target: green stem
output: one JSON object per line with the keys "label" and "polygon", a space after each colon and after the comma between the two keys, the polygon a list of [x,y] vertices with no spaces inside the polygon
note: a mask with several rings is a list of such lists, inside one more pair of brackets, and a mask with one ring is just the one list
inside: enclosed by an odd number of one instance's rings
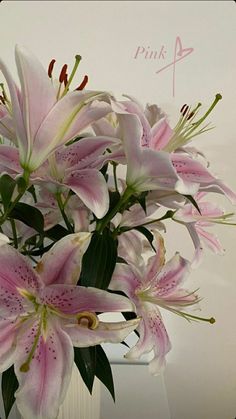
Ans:
{"label": "green stem", "polygon": [[82,58],[80,55],[76,55],[75,58],[75,63],[72,71],[68,81],[64,90],[61,96],[61,98],[68,92],[69,88],[70,85],[73,79],[78,67],[80,62]]}
{"label": "green stem", "polygon": [[96,229],[96,231],[103,233],[102,232],[107,225],[111,220],[117,213],[130,197],[131,196],[133,192],[131,188],[130,189],[128,186],[123,195],[115,206],[102,220],[98,221]]}
{"label": "green stem", "polygon": [[115,186],[116,192],[119,193],[117,181],[117,175],[116,173],[117,165],[116,163],[112,163],[113,167],[113,174]]}
{"label": "green stem", "polygon": [[61,198],[61,194],[57,192],[56,197],[58,205],[59,208],[65,223],[67,228],[70,233],[73,233],[74,231],[72,226],[68,219],[68,218],[64,210],[64,205]]}
{"label": "green stem", "polygon": [[16,229],[15,220],[11,218],[10,221],[12,229],[13,237],[14,247],[17,248],[18,248],[18,244],[17,233]]}
{"label": "green stem", "polygon": [[27,189],[28,185],[28,182],[26,182],[26,184],[23,190],[19,193],[15,199],[8,208],[2,217],[0,217],[0,226],[5,222],[11,212],[24,194]]}

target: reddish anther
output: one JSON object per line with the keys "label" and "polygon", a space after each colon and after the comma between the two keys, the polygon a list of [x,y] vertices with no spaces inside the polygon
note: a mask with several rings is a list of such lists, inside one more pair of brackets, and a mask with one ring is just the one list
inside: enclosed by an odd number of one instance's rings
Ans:
{"label": "reddish anther", "polygon": [[48,74],[49,78],[52,78],[52,70],[53,72],[54,65],[56,61],[55,59],[52,59],[50,63],[49,62],[48,70]]}
{"label": "reddish anther", "polygon": [[63,79],[64,83],[65,88],[68,82],[68,77],[67,72],[64,77],[64,81]]}
{"label": "reddish anther", "polygon": [[190,113],[187,118],[187,120],[189,120],[193,117],[194,113],[193,111],[191,112]]}
{"label": "reddish anther", "polygon": [[186,114],[189,108],[190,107],[186,104],[184,104],[181,109],[180,112],[180,114],[181,112],[183,116]]}
{"label": "reddish anther", "polygon": [[59,78],[59,82],[62,83],[64,82],[65,78],[67,75],[67,64],[64,64],[61,71]]}
{"label": "reddish anther", "polygon": [[74,90],[83,90],[87,84],[88,82],[88,77],[89,76],[85,75],[83,80],[82,83]]}

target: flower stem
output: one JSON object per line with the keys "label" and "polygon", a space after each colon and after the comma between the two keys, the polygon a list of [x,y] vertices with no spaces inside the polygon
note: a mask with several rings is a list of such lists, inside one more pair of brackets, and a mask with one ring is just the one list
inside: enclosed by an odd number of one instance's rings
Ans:
{"label": "flower stem", "polygon": [[101,220],[97,222],[96,232],[97,231],[102,233],[104,229],[107,225],[117,213],[121,208],[127,201],[130,197],[134,191],[129,187],[128,186],[123,195],[113,209]]}
{"label": "flower stem", "polygon": [[62,201],[61,194],[57,192],[56,197],[58,205],[59,208],[65,223],[67,228],[70,233],[74,233],[73,228],[70,222],[69,221],[67,216],[64,210],[64,206]]}

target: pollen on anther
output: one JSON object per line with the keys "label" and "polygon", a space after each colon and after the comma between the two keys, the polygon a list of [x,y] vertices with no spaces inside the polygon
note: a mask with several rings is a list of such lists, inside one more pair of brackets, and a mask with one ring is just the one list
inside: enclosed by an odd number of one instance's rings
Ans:
{"label": "pollen on anther", "polygon": [[61,72],[59,78],[59,82],[62,83],[63,83],[66,76],[67,70],[67,64],[64,64],[61,70]]}
{"label": "pollen on anther", "polygon": [[51,79],[52,77],[52,73],[54,66],[54,65],[56,61],[55,59],[52,59],[50,63],[49,62],[48,71],[48,75]]}
{"label": "pollen on anther", "polygon": [[75,90],[83,90],[87,84],[88,82],[88,77],[89,76],[85,75],[83,81],[81,83]]}
{"label": "pollen on anther", "polygon": [[184,104],[181,109],[180,112],[184,117],[189,109],[189,106],[186,104]]}

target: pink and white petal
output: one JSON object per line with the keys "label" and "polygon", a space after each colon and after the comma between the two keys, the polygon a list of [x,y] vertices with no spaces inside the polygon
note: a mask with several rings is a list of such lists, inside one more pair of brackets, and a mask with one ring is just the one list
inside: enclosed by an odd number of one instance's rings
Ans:
{"label": "pink and white petal", "polygon": [[134,307],[132,303],[128,298],[102,290],[96,288],[79,286],[65,285],[60,284],[58,285],[51,285],[46,287],[41,291],[39,299],[40,304],[47,304],[55,310],[65,314],[77,314],[84,311],[91,312],[111,312],[134,311]]}
{"label": "pink and white petal", "polygon": [[150,142],[151,136],[150,137],[151,129],[150,125],[142,108],[136,101],[131,100],[129,101],[125,101],[119,102],[124,106],[126,111],[132,114],[137,115],[142,125],[142,133],[140,145],[144,147],[148,147],[150,146]]}
{"label": "pink and white petal", "polygon": [[135,183],[139,174],[142,164],[142,157],[140,143],[142,135],[142,127],[141,123],[136,115],[128,114],[120,114],[118,117],[120,126],[121,134],[121,138],[123,142],[123,146],[126,154],[128,164],[127,173],[127,184],[131,185]]}
{"label": "pink and white petal", "polygon": [[97,136],[101,136],[116,137],[116,130],[112,124],[105,118],[104,117],[99,120],[93,123],[92,122],[92,127],[96,135]]}
{"label": "pink and white petal", "polygon": [[18,140],[18,144],[22,161],[24,161],[27,153],[28,147],[27,137],[25,128],[24,123],[21,105],[21,96],[17,87],[12,77],[5,64],[0,59],[0,68],[7,82],[11,98],[11,101],[13,117],[15,123],[15,127]]}
{"label": "pink and white petal", "polygon": [[7,112],[3,117],[1,114],[1,104],[0,107],[0,134],[4,137],[8,139],[16,145],[17,144],[17,140],[15,130],[15,128],[12,116],[10,116]]}
{"label": "pink and white petal", "polygon": [[20,371],[21,366],[27,362],[27,358],[35,340],[39,325],[38,321],[29,320],[25,322],[24,329],[20,335],[17,343],[18,347],[18,359],[15,365],[15,370],[19,384],[19,388],[15,394],[17,406],[21,414],[24,419],[51,419],[57,417],[60,405],[63,401],[67,391],[71,376],[73,361],[73,349],[71,340],[67,334],[63,331],[57,321],[53,320],[49,320],[47,324],[47,330],[44,336],[40,335],[37,347],[29,366],[29,371],[25,372]]}
{"label": "pink and white petal", "polygon": [[125,232],[118,236],[118,255],[124,259],[125,261],[134,265],[138,266],[143,263],[142,253],[143,251],[143,239],[142,235],[138,231],[133,230]]}
{"label": "pink and white petal", "polygon": [[169,125],[166,117],[164,117],[153,126],[151,130],[151,134],[150,147],[151,148],[155,150],[162,150],[168,143],[173,133],[173,131],[170,127]]}
{"label": "pink and white petal", "polygon": [[161,297],[167,296],[173,293],[179,286],[179,284],[183,282],[190,270],[190,262],[180,256],[179,253],[176,253],[175,256],[166,263],[158,275],[156,285],[153,283],[155,291],[153,291],[153,295]]}
{"label": "pink and white petal", "polygon": [[91,239],[91,234],[82,232],[68,235],[64,237],[55,244],[52,247],[49,251],[45,253],[37,265],[36,270],[45,285],[58,284],[76,284],[80,276],[81,268],[82,258],[88,247]]}
{"label": "pink and white petal", "polygon": [[198,235],[200,239],[213,253],[222,255],[226,252],[225,251],[217,236],[216,235],[205,230],[198,225],[196,225],[196,230]]}
{"label": "pink and white petal", "polygon": [[194,292],[188,292],[187,290],[183,289],[179,289],[174,292],[174,293],[163,298],[164,300],[164,304],[165,304],[170,307],[176,308],[177,307],[179,311],[183,306],[183,308],[195,304],[199,302],[199,298],[197,294]]}
{"label": "pink and white petal", "polygon": [[57,163],[65,166],[69,171],[77,169],[82,169],[87,168],[91,166],[91,164],[96,164],[97,158],[101,156],[108,147],[116,143],[113,138],[104,137],[100,136],[101,137],[89,137],[82,139],[75,143],[71,145],[61,148],[57,151],[56,156]]}
{"label": "pink and white petal", "polygon": [[29,261],[15,249],[6,243],[0,247],[0,316],[13,316],[25,312],[25,303],[28,307],[29,302],[24,298],[23,293],[26,291],[28,293],[36,294],[42,285],[40,279],[33,269]]}
{"label": "pink and white petal", "polygon": [[3,318],[0,318],[0,373],[8,369],[14,362],[16,358],[16,339],[18,328],[17,320],[11,320]]}
{"label": "pink and white petal", "polygon": [[233,205],[236,205],[236,194],[233,190],[223,183],[224,182],[218,179],[215,179],[215,182],[207,185],[202,185],[201,189],[202,191],[219,193],[225,195],[230,201]]}
{"label": "pink and white petal", "polygon": [[142,284],[142,277],[141,272],[136,265],[130,265],[121,263],[117,263],[110,283],[109,289],[117,291],[121,291],[125,293],[132,301],[137,302],[137,298],[135,294],[136,289]]}
{"label": "pink and white petal", "polygon": [[[194,183],[200,186],[202,191],[209,191],[221,193],[225,195],[233,204],[236,204],[236,193],[232,190],[220,180],[215,177],[198,161],[186,156],[176,153],[172,153],[171,156],[173,164],[179,176],[183,179],[184,183]],[[177,190],[182,194],[181,190]]]}
{"label": "pink and white petal", "polygon": [[66,176],[63,182],[65,186],[66,184],[73,191],[74,191],[87,207],[94,213],[96,217],[100,219],[107,213],[109,206],[109,197],[107,185],[104,177],[98,170],[94,169],[82,169],[71,173]]}
{"label": "pink and white petal", "polygon": [[147,266],[147,268],[145,276],[145,283],[152,283],[153,279],[155,282],[155,279],[157,275],[162,269],[164,265],[165,261],[165,253],[164,240],[162,236],[157,232],[155,232],[155,241],[154,245],[156,250],[156,254],[148,259]]}
{"label": "pink and white petal", "polygon": [[41,124],[56,102],[56,92],[44,68],[35,56],[25,48],[23,47],[16,46],[16,50],[15,54],[17,67],[22,89],[23,107],[24,122],[29,143],[29,149],[32,149],[34,138]]}
{"label": "pink and white petal", "polygon": [[139,359],[143,355],[149,352],[154,349],[155,355],[158,359],[158,364],[163,365],[165,361],[165,355],[170,351],[171,347],[170,341],[165,327],[160,313],[157,307],[149,303],[145,303],[145,306],[140,314],[142,316],[142,320],[140,321],[140,325],[138,329],[140,337],[137,343],[125,356],[128,359]]}
{"label": "pink and white petal", "polygon": [[5,234],[0,233],[0,246],[4,245],[5,244],[9,243],[10,240],[9,239]]}
{"label": "pink and white petal", "polygon": [[74,346],[79,347],[85,347],[97,345],[104,342],[117,343],[123,341],[138,325],[140,320],[141,319],[137,318],[132,320],[114,323],[110,322],[104,322],[100,321],[97,328],[93,330],[79,325],[66,324],[64,328],[65,331],[70,337]]}
{"label": "pink and white petal", "polygon": [[20,165],[19,159],[19,150],[16,148],[11,146],[3,145],[4,144],[0,145],[0,164],[1,172],[6,171],[8,174],[17,175],[23,171]]}
{"label": "pink and white petal", "polygon": [[196,229],[196,223],[187,223],[185,225],[188,231],[193,242],[195,248],[195,252],[193,258],[191,262],[191,267],[193,268],[197,268],[201,261],[203,256],[203,249],[198,233]]}
{"label": "pink and white petal", "polygon": [[41,125],[35,137],[34,146],[31,158],[31,166],[35,169],[41,165],[46,160],[48,156],[60,146],[73,139],[85,128],[93,121],[100,118],[109,112],[110,106],[104,102],[100,102],[96,105],[90,104],[85,105],[85,100],[90,100],[98,94],[97,92],[87,91],[81,92],[75,91],[69,93],[59,100],[49,113]]}

